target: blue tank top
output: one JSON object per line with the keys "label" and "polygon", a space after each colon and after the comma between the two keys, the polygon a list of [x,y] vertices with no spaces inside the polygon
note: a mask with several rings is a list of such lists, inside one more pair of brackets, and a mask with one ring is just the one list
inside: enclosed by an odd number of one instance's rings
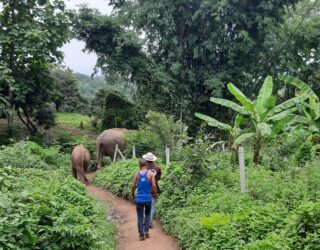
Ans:
{"label": "blue tank top", "polygon": [[151,184],[148,178],[147,179],[148,171],[144,171],[146,172],[143,174],[139,173],[141,172],[139,170],[138,175],[139,179],[137,185],[136,203],[142,203],[151,202],[152,198],[151,193]]}

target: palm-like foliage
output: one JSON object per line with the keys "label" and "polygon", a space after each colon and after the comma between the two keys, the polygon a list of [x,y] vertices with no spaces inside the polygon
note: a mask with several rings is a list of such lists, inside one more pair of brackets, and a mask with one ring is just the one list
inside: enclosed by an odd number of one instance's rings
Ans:
{"label": "palm-like foliage", "polygon": [[198,113],[194,114],[199,118],[207,122],[208,125],[225,131],[229,134],[232,146],[233,152],[231,159],[231,163],[237,161],[238,152],[238,146],[239,145],[235,144],[235,140],[238,138],[241,133],[241,131],[240,127],[244,119],[244,118],[242,114],[238,114],[235,119],[234,124],[232,127],[231,125],[224,123],[220,122],[213,118],[209,116]]}
{"label": "palm-like foliage", "polygon": [[211,98],[210,100],[215,103],[232,109],[250,119],[253,125],[252,131],[242,134],[235,139],[235,144],[239,145],[250,139],[254,138],[254,146],[253,159],[255,163],[260,163],[260,151],[263,144],[264,144],[277,135],[296,117],[293,113],[297,110],[296,105],[307,98],[304,96],[296,97],[288,100],[276,106],[275,98],[272,94],[273,86],[273,81],[271,76],[268,76],[265,80],[263,85],[259,92],[256,100],[252,101],[248,98],[234,85],[230,82],[227,86],[230,92],[231,92],[241,105],[238,104],[231,101],[219,98]]}
{"label": "palm-like foliage", "polygon": [[301,110],[304,116],[300,116],[299,119],[302,122],[307,125],[309,130],[314,134],[320,134],[320,103],[319,98],[312,89],[311,87],[299,79],[292,76],[284,75],[286,76],[281,76],[280,79],[291,85],[295,86],[299,91],[296,95],[303,95],[308,97],[308,102],[303,102],[301,106]]}

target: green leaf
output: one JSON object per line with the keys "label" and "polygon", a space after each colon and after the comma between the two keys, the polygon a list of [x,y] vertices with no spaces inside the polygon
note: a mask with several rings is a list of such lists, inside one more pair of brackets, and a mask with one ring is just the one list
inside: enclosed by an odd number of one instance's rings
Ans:
{"label": "green leaf", "polygon": [[234,128],[239,128],[241,125],[244,119],[243,115],[239,114],[238,114],[235,119]]}
{"label": "green leaf", "polygon": [[317,100],[318,100],[318,97],[317,96],[310,86],[305,83],[299,79],[295,77],[287,75],[282,75],[284,76],[280,76],[279,79],[285,81],[285,82],[295,86],[306,95],[308,96],[312,96],[313,97]]}
{"label": "green leaf", "polygon": [[222,123],[213,118],[199,113],[195,113],[195,116],[207,122],[209,126],[217,127],[224,130],[228,130],[228,131],[232,129],[233,128],[229,125],[224,123]]}
{"label": "green leaf", "polygon": [[295,115],[289,115],[287,116],[281,120],[278,121],[273,125],[272,130],[272,135],[274,136],[278,134],[282,131],[284,130],[284,129],[288,124],[290,122],[295,118]]}
{"label": "green leaf", "polygon": [[309,120],[305,117],[298,115],[292,115],[294,116],[293,118],[290,122],[291,124],[296,123],[308,124],[309,122]]}
{"label": "green leaf", "polygon": [[319,101],[318,103],[314,97],[310,97],[309,100],[310,109],[310,113],[313,118],[319,117],[320,113],[319,106]]}
{"label": "green leaf", "polygon": [[266,112],[268,110],[270,97],[271,97],[273,88],[273,81],[271,76],[267,76],[265,80],[263,85],[260,90],[256,101],[255,109],[258,114],[262,114]]}
{"label": "green leaf", "polygon": [[252,111],[253,109],[253,105],[251,101],[234,85],[231,83],[230,82],[227,86],[229,90],[235,97],[243,106],[246,111]]}
{"label": "green leaf", "polygon": [[268,137],[270,136],[272,132],[271,125],[263,122],[261,124],[260,122],[257,126],[258,129],[262,137]]}
{"label": "green leaf", "polygon": [[28,230],[25,230],[23,236],[23,240],[27,243],[32,244],[30,245],[35,245],[37,242],[37,236]]}
{"label": "green leaf", "polygon": [[246,110],[244,108],[237,104],[231,101],[225,99],[217,98],[212,97],[211,99],[210,97],[210,101],[214,103],[219,104],[226,107],[233,109],[235,111],[244,115],[246,115],[248,114]]}
{"label": "green leaf", "polygon": [[272,114],[277,113],[290,108],[296,105],[297,104],[301,103],[309,97],[307,96],[304,95],[304,96],[295,97],[288,100],[278,105],[272,110],[271,109],[270,114]]}
{"label": "green leaf", "polygon": [[245,141],[249,139],[250,139],[250,138],[255,136],[255,133],[246,133],[241,135],[235,140],[235,144],[241,145],[239,144],[241,144]]}
{"label": "green leaf", "polygon": [[298,110],[296,109],[298,108],[290,108],[292,109],[288,109],[282,112],[278,113],[277,114],[272,116],[267,119],[267,121],[276,121],[280,120],[284,118],[288,115]]}

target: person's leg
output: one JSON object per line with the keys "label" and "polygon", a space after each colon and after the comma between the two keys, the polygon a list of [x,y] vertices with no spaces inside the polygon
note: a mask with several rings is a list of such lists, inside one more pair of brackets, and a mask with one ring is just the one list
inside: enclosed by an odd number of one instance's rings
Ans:
{"label": "person's leg", "polygon": [[147,238],[149,237],[149,228],[150,224],[151,208],[151,202],[147,203],[145,205],[145,228],[144,232]]}
{"label": "person's leg", "polygon": [[138,230],[140,238],[141,239],[145,238],[144,237],[143,225],[144,205],[142,204],[137,203],[136,206],[137,214],[138,226]]}
{"label": "person's leg", "polygon": [[151,208],[150,223],[150,228],[154,227],[153,226],[153,222],[152,224],[154,218],[155,212],[155,203],[156,199],[152,197]]}

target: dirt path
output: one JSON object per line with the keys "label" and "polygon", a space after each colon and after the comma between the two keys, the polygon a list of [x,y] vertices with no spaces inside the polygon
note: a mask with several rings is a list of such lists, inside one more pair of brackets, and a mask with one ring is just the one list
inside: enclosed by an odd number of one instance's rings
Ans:
{"label": "dirt path", "polygon": [[[139,250],[143,249],[162,250],[177,250],[179,249],[173,238],[165,234],[163,230],[161,225],[156,221],[154,223],[154,228],[150,230],[150,238],[143,241],[138,241],[137,222],[137,217],[136,213],[135,206],[129,202],[121,198],[115,196],[109,192],[108,192],[91,184],[87,186],[88,192],[96,197],[100,202],[110,204],[120,217],[118,228],[118,250]],[[92,175],[87,177],[90,177],[88,178],[92,179]]]}

